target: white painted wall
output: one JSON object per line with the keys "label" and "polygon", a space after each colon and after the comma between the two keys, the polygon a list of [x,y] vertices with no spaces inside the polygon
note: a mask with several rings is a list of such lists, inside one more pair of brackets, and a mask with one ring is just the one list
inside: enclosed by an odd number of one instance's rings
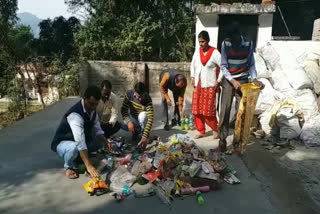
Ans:
{"label": "white painted wall", "polygon": [[[208,32],[211,40],[209,44],[214,47],[217,47],[219,27],[217,23],[218,23],[218,15],[216,14],[206,14],[202,15],[197,15],[196,28],[196,40],[197,38],[199,33],[203,30],[209,31]],[[261,14],[263,15],[259,15],[258,19],[259,25],[257,39],[257,48],[262,47],[268,42],[271,41],[272,35],[272,30],[273,14]],[[199,48],[199,45],[197,39],[196,42],[196,48]]]}
{"label": "white painted wall", "polygon": [[258,20],[259,25],[257,39],[257,43],[256,47],[259,48],[265,46],[267,42],[271,41],[272,37],[272,30],[273,14],[261,14],[263,15],[259,15]]}
{"label": "white painted wall", "polygon": [[217,47],[218,37],[218,30],[219,32],[218,23],[218,15],[216,14],[207,14],[205,15],[197,15],[196,28],[196,49],[200,48],[199,47],[198,38],[198,34],[203,30],[204,30],[208,31],[210,38],[209,46]]}

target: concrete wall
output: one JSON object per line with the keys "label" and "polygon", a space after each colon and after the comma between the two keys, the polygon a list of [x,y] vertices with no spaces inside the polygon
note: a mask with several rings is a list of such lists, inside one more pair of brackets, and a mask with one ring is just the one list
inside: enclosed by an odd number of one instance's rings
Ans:
{"label": "concrete wall", "polygon": [[[187,113],[191,113],[191,104],[193,88],[191,85],[189,67],[190,69],[190,62],[178,63],[173,63],[141,62],[132,62],[110,61],[90,61],[86,62],[83,62],[80,69],[80,94],[83,95],[84,91],[89,85],[93,85],[100,86],[101,80],[107,79],[111,81],[113,85],[113,91],[122,98],[126,91],[133,88],[134,84],[140,81],[145,83],[149,86],[149,90],[151,95],[153,99],[160,99],[161,95],[159,89],[159,76],[162,71],[168,68],[178,69],[187,77],[188,84],[185,96],[185,108]],[[159,100],[155,102],[159,103]]]}
{"label": "concrete wall", "polygon": [[199,47],[199,44],[197,40],[198,36],[199,33],[203,30],[209,31],[208,32],[210,37],[210,41],[209,44],[214,47],[218,47],[218,31],[219,33],[218,18],[219,18],[217,14],[204,14],[202,15],[197,15],[196,28],[196,49],[200,48]]}
{"label": "concrete wall", "polygon": [[80,69],[80,94],[82,95],[87,87],[90,85],[95,85],[99,86],[102,80],[107,79],[111,81],[113,85],[113,91],[120,96],[123,96],[126,90],[133,88],[134,84],[140,81],[145,83],[149,88],[150,93],[154,95],[160,95],[159,90],[159,76],[162,71],[169,68],[179,69],[186,76],[188,81],[188,85],[186,93],[191,96],[193,90],[190,84],[190,71],[189,73],[190,64],[189,62],[181,63],[168,63],[146,62],[133,62],[111,61],[89,61],[87,62],[83,62]]}
{"label": "concrete wall", "polygon": [[259,48],[265,46],[267,42],[271,41],[272,37],[272,30],[273,14],[262,14],[258,16],[259,25],[257,39],[257,43],[256,48]]}
{"label": "concrete wall", "polygon": [[[214,47],[218,47],[218,40],[219,30],[218,21],[219,17],[218,14],[200,14],[202,15],[197,15],[196,28],[196,40],[197,38],[198,34],[203,30],[209,31],[208,32],[211,40],[209,44]],[[257,39],[257,48],[262,47],[268,42],[271,41],[272,37],[272,30],[273,14],[260,14],[259,17],[259,23]],[[196,42],[196,48],[199,48],[199,45],[197,41]]]}
{"label": "concrete wall", "polygon": [[315,40],[320,41],[320,19],[318,19],[314,21],[314,26],[313,31],[312,40]]}

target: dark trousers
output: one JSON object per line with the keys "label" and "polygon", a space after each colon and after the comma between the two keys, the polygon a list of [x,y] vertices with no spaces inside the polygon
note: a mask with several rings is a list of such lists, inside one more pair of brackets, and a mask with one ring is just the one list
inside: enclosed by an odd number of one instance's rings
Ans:
{"label": "dark trousers", "polygon": [[[176,122],[180,121],[180,117],[179,106],[178,102],[179,92],[173,92],[174,102],[174,118],[178,121]],[[168,106],[168,105],[165,98],[163,97],[162,96],[162,101],[163,109],[165,114],[166,120],[165,120],[167,124],[169,123]]]}
{"label": "dark trousers", "polygon": [[120,129],[120,123],[118,122],[117,121],[113,127],[111,124],[107,123],[108,124],[101,124],[101,127],[105,134],[104,134],[106,138],[108,138],[112,135],[119,131]]}
{"label": "dark trousers", "polygon": [[[232,105],[232,102],[235,95],[236,99],[236,111],[235,109],[236,114],[237,114],[240,102],[242,95],[241,90],[235,90],[231,82],[230,83],[227,79],[223,78],[222,81],[221,85],[222,89],[221,94],[221,102],[219,120],[219,134],[220,140],[221,142],[225,141],[228,135],[229,127],[230,114]],[[243,84],[248,82],[248,78],[243,80],[236,80],[241,84]]]}

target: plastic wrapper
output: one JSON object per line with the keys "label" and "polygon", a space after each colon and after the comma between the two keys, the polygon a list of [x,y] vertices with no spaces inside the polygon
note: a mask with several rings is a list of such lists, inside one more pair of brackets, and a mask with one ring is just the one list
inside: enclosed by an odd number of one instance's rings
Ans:
{"label": "plastic wrapper", "polygon": [[110,188],[113,191],[118,192],[122,191],[123,187],[125,185],[130,187],[136,179],[136,176],[132,175],[125,166],[118,166],[118,167],[112,174],[110,178],[111,183]]}
{"label": "plastic wrapper", "polygon": [[243,84],[241,88],[242,93],[242,97],[237,115],[237,118],[235,128],[235,146],[234,144],[235,151],[242,154],[243,153],[246,146],[247,145],[250,134],[250,129],[253,118],[258,97],[259,97],[260,89],[259,87],[252,84]]}
{"label": "plastic wrapper", "polygon": [[201,163],[197,161],[193,161],[188,170],[189,175],[192,177],[193,177],[197,174],[201,167]]}
{"label": "plastic wrapper", "polygon": [[152,167],[152,166],[151,162],[147,161],[142,162],[139,166],[139,173],[143,174],[149,172]]}
{"label": "plastic wrapper", "polygon": [[124,157],[120,158],[116,158],[115,160],[118,166],[119,165],[124,165],[130,162],[132,157],[132,154],[130,153],[128,154]]}

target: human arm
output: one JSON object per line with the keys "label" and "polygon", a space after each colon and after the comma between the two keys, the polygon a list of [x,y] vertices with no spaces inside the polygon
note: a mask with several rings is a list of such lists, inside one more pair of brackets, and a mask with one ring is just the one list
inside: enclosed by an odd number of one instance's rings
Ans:
{"label": "human arm", "polygon": [[163,76],[160,82],[160,91],[163,97],[165,98],[168,105],[171,105],[171,101],[168,94],[168,89],[166,88],[170,78],[170,76],[168,72],[166,72]]}
{"label": "human arm", "polygon": [[67,118],[67,120],[69,124],[73,134],[74,140],[76,144],[76,146],[80,154],[80,156],[86,166],[87,169],[91,176],[95,177],[99,176],[96,170],[92,165],[88,157],[88,151],[85,139],[84,128],[84,121],[82,117],[77,113],[71,113]]}
{"label": "human arm", "polygon": [[180,93],[178,97],[178,102],[180,117],[184,117],[183,107],[184,101],[184,96],[186,89],[186,84],[184,87],[180,89]]}
{"label": "human arm", "polygon": [[190,74],[192,86],[195,87],[195,62],[196,54],[196,50],[195,53],[194,53],[190,67]]}
{"label": "human arm", "polygon": [[255,65],[254,51],[253,46],[251,41],[249,52],[248,58],[249,64],[249,74],[251,78],[253,83],[262,89],[264,88],[264,85],[261,81],[257,80],[257,73]]}
{"label": "human arm", "polygon": [[111,111],[111,116],[109,122],[113,127],[117,121],[118,117],[119,101],[118,97],[114,94],[111,94],[111,100],[112,98],[111,102],[112,106]]}

